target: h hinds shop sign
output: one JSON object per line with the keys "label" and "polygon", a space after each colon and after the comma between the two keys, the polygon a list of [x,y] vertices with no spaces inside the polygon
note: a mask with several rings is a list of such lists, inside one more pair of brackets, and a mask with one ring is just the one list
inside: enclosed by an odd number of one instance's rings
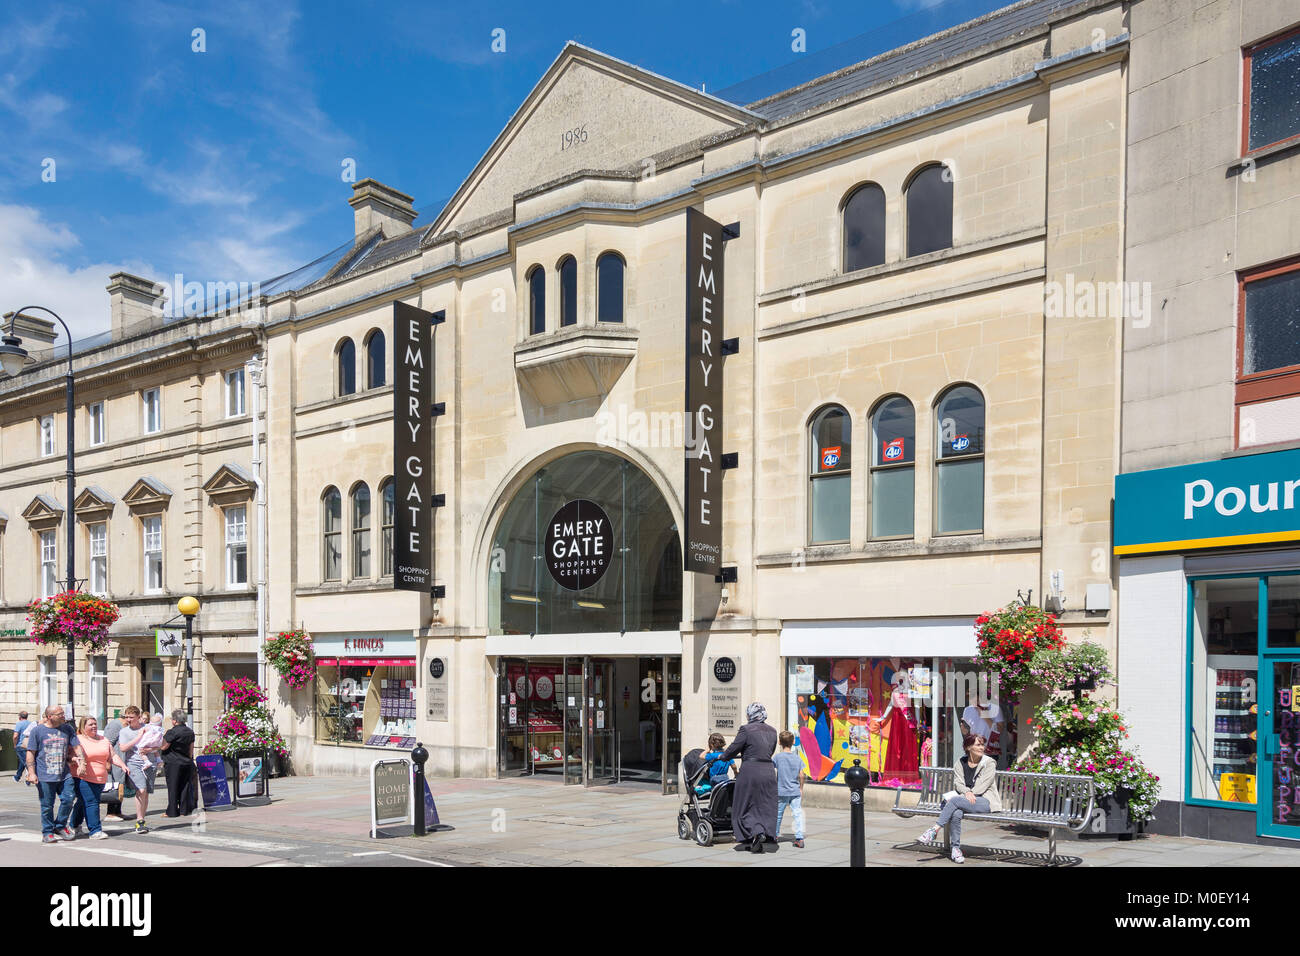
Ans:
{"label": "h hinds shop sign", "polygon": [[432,484],[431,479],[432,314],[397,301],[394,305],[394,407],[393,424],[395,516],[394,529],[394,589],[430,592],[433,580],[433,560],[430,505]]}
{"label": "h hinds shop sign", "polygon": [[722,402],[723,274],[723,226],[697,211],[686,209],[686,411],[684,570],[716,575],[721,569],[722,484],[720,467],[723,414]]}
{"label": "h hinds shop sign", "polygon": [[1300,541],[1300,448],[1116,476],[1115,490],[1115,554],[1126,555],[1291,541]]}

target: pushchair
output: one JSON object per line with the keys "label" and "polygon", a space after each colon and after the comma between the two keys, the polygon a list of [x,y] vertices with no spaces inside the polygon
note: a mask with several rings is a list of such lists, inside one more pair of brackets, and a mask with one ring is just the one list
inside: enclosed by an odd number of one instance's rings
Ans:
{"label": "pushchair", "polygon": [[732,833],[732,806],[734,798],[734,780],[728,779],[714,786],[706,793],[698,793],[697,788],[708,776],[709,763],[700,758],[701,751],[693,751],[683,758],[682,769],[685,785],[683,789],[684,797],[678,816],[678,837],[683,840],[694,839],[700,846],[709,847],[717,835]]}

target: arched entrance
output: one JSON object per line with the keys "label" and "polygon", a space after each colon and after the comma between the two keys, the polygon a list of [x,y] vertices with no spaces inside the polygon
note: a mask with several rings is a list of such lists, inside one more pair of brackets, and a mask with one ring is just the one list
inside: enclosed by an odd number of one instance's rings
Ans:
{"label": "arched entrance", "polygon": [[585,449],[552,461],[529,475],[504,510],[492,542],[488,571],[489,654],[496,657],[498,680],[498,770],[502,775],[556,773],[570,783],[601,784],[634,779],[675,789],[680,747],[680,631],[683,577],[680,538],[671,508],[651,478],[631,461],[606,451]]}

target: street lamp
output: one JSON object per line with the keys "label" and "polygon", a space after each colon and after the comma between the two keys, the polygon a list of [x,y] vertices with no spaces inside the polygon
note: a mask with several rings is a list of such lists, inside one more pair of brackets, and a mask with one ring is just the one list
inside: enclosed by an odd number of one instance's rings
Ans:
{"label": "street lamp", "polygon": [[194,596],[185,596],[178,601],[177,608],[180,614],[185,617],[186,631],[184,648],[186,675],[185,685],[187,726],[194,730],[193,711],[192,654],[192,628],[194,616],[199,612],[200,604]]}
{"label": "street lamp", "polygon": [[[16,321],[28,310],[38,310],[53,316],[64,329],[68,342],[68,366],[65,379],[66,409],[66,490],[67,502],[64,517],[66,529],[66,545],[67,591],[76,591],[75,566],[75,511],[74,383],[71,333],[66,324],[56,313],[45,307],[29,305],[13,312],[8,334],[0,338],[0,366],[7,375],[15,376],[20,373],[28,357],[28,352],[22,348],[21,340],[15,333]],[[68,706],[74,706],[75,638],[70,633],[67,642],[67,658]]]}

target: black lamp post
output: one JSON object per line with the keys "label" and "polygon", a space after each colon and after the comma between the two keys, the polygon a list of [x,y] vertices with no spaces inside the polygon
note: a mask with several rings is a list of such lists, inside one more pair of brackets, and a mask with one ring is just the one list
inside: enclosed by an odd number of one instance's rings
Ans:
{"label": "black lamp post", "polygon": [[177,610],[185,617],[186,627],[186,634],[184,647],[185,665],[186,670],[185,679],[187,726],[194,731],[192,665],[193,635],[192,626],[194,617],[200,609],[200,602],[194,596],[185,596],[178,601]]}
{"label": "black lamp post", "polygon": [[[63,328],[68,340],[68,365],[65,382],[66,406],[66,491],[67,503],[64,518],[66,525],[66,548],[67,590],[76,591],[75,566],[75,539],[74,502],[75,487],[74,444],[74,383],[71,333],[62,318],[48,308],[28,305],[13,313],[8,334],[0,338],[0,366],[9,376],[18,376],[28,357],[28,352],[22,348],[21,340],[14,332],[17,319],[28,310],[43,311],[54,317]],[[75,639],[69,634],[67,648],[68,704],[74,707]]]}

